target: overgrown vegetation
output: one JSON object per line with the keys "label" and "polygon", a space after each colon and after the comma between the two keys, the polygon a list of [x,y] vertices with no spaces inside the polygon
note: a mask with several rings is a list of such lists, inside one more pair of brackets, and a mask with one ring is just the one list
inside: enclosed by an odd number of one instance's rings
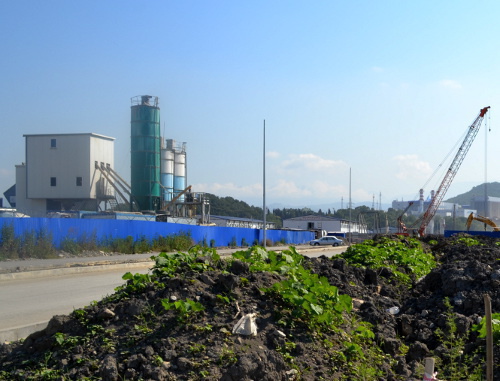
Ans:
{"label": "overgrown vegetation", "polygon": [[56,250],[52,243],[52,236],[43,229],[37,232],[33,231],[29,231],[20,237],[16,236],[14,226],[13,224],[3,224],[0,230],[0,260],[9,259],[15,259],[38,258],[43,259],[54,258],[56,255]]}
{"label": "overgrown vegetation", "polygon": [[[81,255],[86,252],[92,251],[115,252],[125,254],[147,253],[154,251],[162,252],[181,251],[185,251],[194,245],[190,233],[181,233],[157,237],[152,240],[148,240],[144,236],[135,241],[131,235],[125,238],[110,238],[102,240],[98,240],[95,233],[88,235],[83,235],[78,238],[66,237],[61,241],[60,250],[76,256]],[[55,258],[58,249],[54,246],[52,236],[44,230],[34,231],[28,231],[21,235],[16,235],[13,224],[4,224],[0,229],[0,260],[15,259],[40,258],[40,259]]]}
{"label": "overgrown vegetation", "polygon": [[421,243],[418,239],[406,237],[402,238],[381,236],[374,240],[366,240],[362,243],[351,246],[341,255],[350,265],[368,267],[373,269],[390,268],[395,275],[405,284],[409,287],[412,281],[422,277],[429,273],[436,266],[436,262],[432,253],[423,251]]}
{"label": "overgrown vegetation", "polygon": [[467,336],[470,332],[460,333],[457,328],[456,315],[448,298],[444,298],[443,303],[446,309],[445,315],[446,321],[444,329],[438,328],[434,332],[442,344],[439,348],[439,356],[435,356],[438,360],[436,365],[441,369],[440,376],[448,380],[459,380],[478,381],[482,380],[482,370],[480,366],[472,366],[471,356],[464,355],[465,349],[465,345],[467,341]]}

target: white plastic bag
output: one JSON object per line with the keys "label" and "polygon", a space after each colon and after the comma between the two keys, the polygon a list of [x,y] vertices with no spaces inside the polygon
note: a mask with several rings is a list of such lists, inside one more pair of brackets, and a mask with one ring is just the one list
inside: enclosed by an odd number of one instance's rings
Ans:
{"label": "white plastic bag", "polygon": [[250,335],[256,336],[257,334],[257,327],[255,321],[256,313],[250,313],[245,315],[237,322],[233,328],[232,332],[233,334]]}

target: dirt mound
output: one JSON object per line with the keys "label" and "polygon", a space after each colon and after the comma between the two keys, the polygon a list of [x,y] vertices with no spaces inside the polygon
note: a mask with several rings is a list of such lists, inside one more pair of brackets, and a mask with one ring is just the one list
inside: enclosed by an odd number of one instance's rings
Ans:
{"label": "dirt mound", "polygon": [[[430,237],[423,243],[431,250],[440,265],[407,288],[389,268],[372,269],[351,266],[342,258],[300,258],[304,271],[295,273],[284,265],[277,271],[259,271],[244,255],[223,262],[210,250],[194,256],[180,256],[174,267],[162,257],[151,275],[130,275],[126,285],[114,294],[95,304],[73,312],[70,316],[55,316],[45,330],[33,334],[24,341],[0,346],[0,379],[13,380],[72,380],[91,379],[114,380],[367,380],[422,380],[424,358],[430,356],[436,358],[440,379],[473,380],[483,371],[484,342],[472,328],[484,315],[483,294],[491,295],[493,312],[500,310],[500,248],[495,241],[484,238],[456,237],[451,239]],[[325,316],[316,304],[307,304],[316,310],[302,316],[294,304],[297,298],[286,291],[301,287],[298,283],[282,283],[305,272],[315,274],[309,290],[322,284],[322,277],[337,289],[339,295],[329,289],[323,292],[332,300],[346,294],[352,298],[353,310],[341,310],[330,325],[306,316]],[[255,314],[256,335],[232,334],[235,325],[245,314]],[[287,255],[265,258],[267,263],[292,261],[293,250]],[[306,305],[310,292],[303,292],[302,305]],[[392,307],[400,309],[395,315],[389,312]],[[287,284],[284,289],[273,288],[278,284]],[[500,377],[500,371],[495,369],[495,378]]]}

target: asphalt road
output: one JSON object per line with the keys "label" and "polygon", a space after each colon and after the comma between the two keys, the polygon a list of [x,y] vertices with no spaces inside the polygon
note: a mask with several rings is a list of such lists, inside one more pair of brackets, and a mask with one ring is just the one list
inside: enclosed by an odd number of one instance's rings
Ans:
{"label": "asphalt road", "polygon": [[[27,325],[36,321],[49,320],[53,315],[70,313],[74,309],[87,305],[94,300],[98,300],[114,292],[114,288],[125,282],[120,278],[126,271],[116,268],[111,270],[79,274],[59,275],[49,277],[25,279],[17,279],[0,282],[0,305],[2,306],[0,326],[0,330],[15,326]],[[149,267],[141,266],[128,270],[134,273],[147,271]]]}
{"label": "asphalt road", "polygon": [[[38,270],[35,262],[31,261],[29,270],[21,271],[12,270],[8,273],[0,274],[0,342],[11,341],[26,337],[31,333],[44,328],[52,316],[71,313],[74,309],[81,308],[91,303],[113,293],[115,288],[124,283],[121,276],[128,271],[135,273],[139,272],[146,273],[153,263],[148,260],[151,254],[133,258],[143,262],[123,262],[124,256],[118,256],[114,261],[109,258],[88,260],[78,262],[70,261],[70,263],[57,262],[51,265],[42,261],[38,263]],[[343,252],[347,247],[332,247],[310,248],[305,246],[297,249],[303,254],[312,257],[323,255],[331,256]]]}

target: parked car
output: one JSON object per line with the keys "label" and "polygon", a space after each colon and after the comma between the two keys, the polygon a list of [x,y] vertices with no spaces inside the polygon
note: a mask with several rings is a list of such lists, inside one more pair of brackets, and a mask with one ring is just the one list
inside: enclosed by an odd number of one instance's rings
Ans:
{"label": "parked car", "polygon": [[8,208],[0,208],[0,217],[29,217],[29,216],[17,211],[16,209]]}
{"label": "parked car", "polygon": [[323,245],[327,245],[338,246],[343,244],[343,241],[336,237],[332,236],[325,236],[311,241],[310,240],[310,245],[316,246]]}

